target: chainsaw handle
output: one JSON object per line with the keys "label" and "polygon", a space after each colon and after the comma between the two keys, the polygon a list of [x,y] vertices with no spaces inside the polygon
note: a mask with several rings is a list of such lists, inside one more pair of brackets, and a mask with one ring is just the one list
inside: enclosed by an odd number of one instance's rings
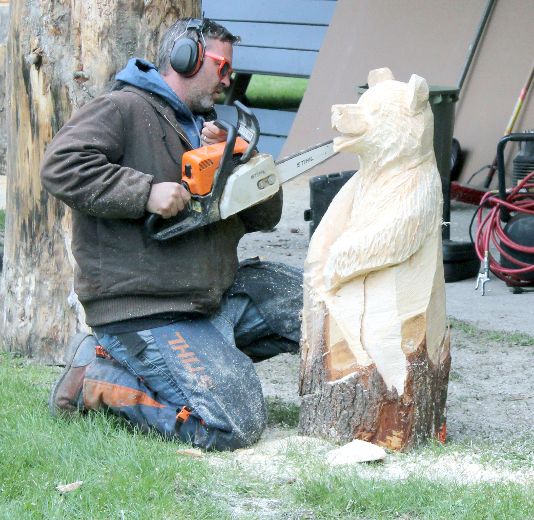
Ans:
{"label": "chainsaw handle", "polygon": [[212,199],[218,204],[221,195],[227,180],[234,168],[233,156],[237,134],[236,128],[229,123],[223,120],[219,120],[220,125],[227,131],[227,138],[220,164],[215,174],[211,195]]}
{"label": "chainsaw handle", "polygon": [[[201,203],[203,216],[197,217],[196,212],[192,209],[190,204],[175,216],[168,219],[164,219],[158,214],[150,214],[145,221],[145,230],[151,238],[159,240],[165,240],[173,237],[170,228],[175,227],[183,221],[183,229],[181,229],[180,234],[210,222],[213,215],[218,215],[218,205],[227,180],[234,168],[233,155],[237,134],[236,128],[232,125],[224,121],[220,120],[221,128],[227,131],[227,138],[220,163],[214,178],[211,192],[208,195],[195,197],[196,201]],[[165,222],[169,224],[164,226]],[[186,188],[185,183],[182,183]]]}
{"label": "chainsaw handle", "polygon": [[243,164],[247,162],[255,151],[259,138],[260,130],[258,121],[253,111],[242,103],[236,100],[234,104],[237,110],[238,115],[237,124],[237,131],[239,135],[249,142],[249,146],[239,161],[239,164]]}
{"label": "chainsaw handle", "polygon": [[146,231],[150,237],[154,238],[154,236],[157,232],[157,227],[159,223],[162,219],[161,215],[153,213],[151,213],[147,218],[144,225]]}
{"label": "chainsaw handle", "polygon": [[[253,111],[242,103],[236,100],[234,102],[237,112],[237,133],[250,144],[239,160],[239,164],[243,164],[247,162],[255,151],[259,138],[260,131],[259,127],[259,123]],[[226,130],[223,120],[216,119],[212,122],[220,129]]]}
{"label": "chainsaw handle", "polygon": [[223,130],[227,130],[226,129],[222,123],[221,120],[217,119],[217,120],[210,121],[218,128]]}
{"label": "chainsaw handle", "polygon": [[[153,239],[158,232],[158,229],[163,221],[168,220],[163,218],[160,214],[154,213],[150,213],[146,219],[144,225],[147,232]],[[189,191],[187,184],[181,181],[182,186]],[[181,211],[186,211],[186,207]],[[170,217],[171,219],[176,217]],[[181,213],[179,211],[178,215]]]}
{"label": "chainsaw handle", "polygon": [[[250,144],[249,145],[239,160],[238,164],[244,164],[249,160],[255,151],[259,140],[260,132],[259,123],[253,111],[242,103],[238,101],[233,101],[237,112],[237,134]],[[217,119],[212,121],[219,129],[227,130],[223,120]]]}

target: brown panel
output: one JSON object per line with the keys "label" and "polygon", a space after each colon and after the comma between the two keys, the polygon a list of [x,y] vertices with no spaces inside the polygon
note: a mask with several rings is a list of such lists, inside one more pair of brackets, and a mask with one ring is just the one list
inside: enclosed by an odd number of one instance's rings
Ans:
{"label": "brown panel", "polygon": [[[498,140],[502,137],[520,93],[534,64],[534,2],[530,0],[499,0],[471,74],[466,83],[458,108],[455,134],[464,148],[470,152],[461,179],[465,181],[477,170],[485,164],[491,163],[495,155]],[[527,99],[513,131],[523,131],[534,128],[534,85],[532,85]],[[507,148],[510,157],[516,151],[511,145]],[[480,182],[485,178],[482,174]]]}
{"label": "brown panel", "polygon": [[[300,109],[281,155],[283,156],[335,136],[330,127],[330,107],[336,103],[355,103],[358,98],[356,86],[366,82],[369,69],[390,67],[398,80],[407,81],[412,73],[422,76],[432,85],[456,86],[487,0],[339,0]],[[492,161],[498,140],[505,128],[522,85],[526,79],[534,52],[534,3],[530,0],[499,0],[461,93],[455,134],[462,146],[471,152],[462,175],[463,180],[484,164]],[[343,154],[312,170],[309,176],[356,168],[354,156]],[[516,126],[518,130],[534,127],[534,102],[530,94],[523,116]],[[295,182],[307,182],[306,178]]]}

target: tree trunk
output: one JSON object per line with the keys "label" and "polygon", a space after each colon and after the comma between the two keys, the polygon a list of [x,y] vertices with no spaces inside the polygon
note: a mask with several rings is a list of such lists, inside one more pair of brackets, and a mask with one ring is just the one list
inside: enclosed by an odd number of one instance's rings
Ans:
{"label": "tree trunk", "polygon": [[5,122],[6,120],[5,92],[6,88],[6,67],[7,63],[5,58],[6,54],[6,44],[9,21],[9,5],[0,0],[0,175],[5,176],[6,172],[6,156],[7,130]]}
{"label": "tree trunk", "polygon": [[302,401],[299,427],[301,433],[346,442],[359,439],[397,450],[404,450],[429,437],[445,438],[445,407],[450,363],[449,338],[446,324],[444,280],[441,247],[441,184],[432,148],[432,115],[428,100],[428,87],[422,78],[413,77],[408,84],[391,81],[391,73],[386,69],[370,74],[369,84],[387,82],[363,95],[357,105],[338,105],[333,107],[333,125],[344,134],[334,145],[337,149],[359,153],[361,167],[336,196],[312,237],[304,270],[304,299],[300,386]]}
{"label": "tree trunk", "polygon": [[48,362],[60,362],[66,341],[78,329],[85,328],[83,312],[73,291],[72,276],[73,257],[70,253],[71,227],[69,209],[42,189],[38,170],[45,147],[70,116],[72,111],[99,94],[110,85],[116,71],[124,66],[128,58],[136,56],[154,59],[161,34],[178,17],[199,15],[199,2],[195,0],[91,0],[12,0],[11,5],[11,20],[7,53],[7,79],[8,177],[4,268],[2,281],[4,298],[3,348]]}

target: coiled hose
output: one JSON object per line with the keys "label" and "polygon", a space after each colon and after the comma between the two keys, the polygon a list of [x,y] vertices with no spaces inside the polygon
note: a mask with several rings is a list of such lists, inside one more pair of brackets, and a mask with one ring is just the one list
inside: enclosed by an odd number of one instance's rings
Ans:
{"label": "coiled hose", "polygon": [[[503,217],[511,212],[518,214],[534,215],[534,171],[529,174],[515,187],[509,191],[504,199],[500,195],[489,192],[484,195],[473,217],[477,217],[477,229],[474,242],[475,250],[481,262],[487,262],[492,273],[499,278],[503,280],[509,285],[518,287],[534,285],[534,281],[523,279],[524,275],[528,273],[534,273],[534,265],[519,260],[503,248],[504,245],[510,250],[521,253],[534,255],[534,247],[519,244],[511,239],[504,231]],[[491,252],[491,248],[496,249],[504,259],[517,266],[516,268],[504,267]],[[486,214],[483,213],[486,208],[490,208]]]}

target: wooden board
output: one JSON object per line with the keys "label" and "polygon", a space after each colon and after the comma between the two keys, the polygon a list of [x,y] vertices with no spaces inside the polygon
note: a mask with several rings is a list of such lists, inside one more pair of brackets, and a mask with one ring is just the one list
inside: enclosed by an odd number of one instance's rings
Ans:
{"label": "wooden board", "polygon": [[280,24],[261,22],[228,22],[224,21],[224,26],[234,34],[241,38],[238,51],[243,47],[267,47],[298,50],[312,50],[318,52],[322,44],[327,29],[327,25],[322,26],[310,25],[300,25]]}
{"label": "wooden board", "polygon": [[308,51],[254,47],[236,47],[234,55],[233,66],[235,70],[243,73],[275,75],[295,77],[308,77],[312,73],[318,52],[312,51]]}
{"label": "wooden board", "polygon": [[285,0],[249,0],[245,2],[241,0],[228,0],[224,2],[217,0],[203,0],[202,7],[207,16],[214,19],[227,21],[232,20],[236,21],[243,20],[255,21],[268,19],[274,22],[283,23],[292,23],[316,25],[325,25],[324,19],[330,19],[336,6],[336,2],[332,0],[293,0],[289,2]]}
{"label": "wooden board", "polygon": [[[433,85],[456,86],[487,0],[448,0],[343,0],[339,1],[294,124],[281,155],[293,153],[312,144],[324,141],[336,135],[330,128],[330,109],[334,103],[354,103],[358,100],[357,86],[366,82],[367,71],[388,65],[399,80],[407,81],[411,73],[417,73]],[[492,161],[498,141],[504,131],[520,91],[532,65],[534,44],[534,2],[522,0],[499,0],[465,82],[457,108],[455,135],[463,148],[470,151],[461,178],[465,180],[480,167]],[[307,177],[355,168],[354,162],[345,156],[338,156],[311,171]],[[531,92],[516,126],[517,130],[534,128],[534,96]],[[293,182],[308,183],[304,176]],[[510,146],[510,154],[516,153]]]}

